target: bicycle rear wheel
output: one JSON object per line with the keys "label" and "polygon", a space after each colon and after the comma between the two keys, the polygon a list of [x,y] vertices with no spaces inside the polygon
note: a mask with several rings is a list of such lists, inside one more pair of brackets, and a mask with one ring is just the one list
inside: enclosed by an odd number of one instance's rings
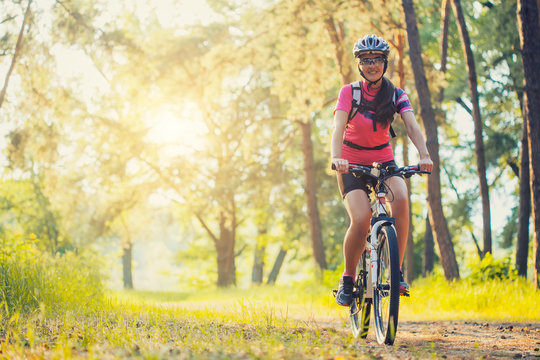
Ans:
{"label": "bicycle rear wheel", "polygon": [[353,302],[350,307],[350,319],[353,336],[356,337],[366,338],[368,333],[369,327],[371,307],[371,300],[365,298],[365,294],[367,283],[367,276],[368,272],[367,265],[367,252],[363,252],[359,265],[359,270],[355,285]]}
{"label": "bicycle rear wheel", "polygon": [[381,227],[378,236],[378,256],[377,281],[374,285],[374,292],[373,296],[375,324],[378,343],[392,345],[395,339],[398,323],[399,301],[400,292],[399,288],[400,284],[399,257],[396,232],[392,226],[387,225]]}

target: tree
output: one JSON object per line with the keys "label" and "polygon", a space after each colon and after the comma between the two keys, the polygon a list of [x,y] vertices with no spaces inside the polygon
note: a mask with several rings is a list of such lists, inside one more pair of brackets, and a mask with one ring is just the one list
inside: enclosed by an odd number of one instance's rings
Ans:
{"label": "tree", "polygon": [[528,125],[526,108],[522,107],[523,119],[520,160],[519,175],[519,213],[518,230],[516,248],[516,267],[518,271],[518,275],[527,278],[527,271],[529,247],[529,221],[531,210],[531,190],[530,185],[529,146]]}
{"label": "tree", "polygon": [[530,158],[530,181],[534,238],[533,259],[533,278],[536,289],[540,289],[540,35],[539,10],[537,1],[533,0],[518,0],[518,8],[517,12],[521,44],[525,83],[524,99],[525,113],[527,124],[529,152]]}
{"label": "tree", "polygon": [[471,48],[471,43],[462,9],[460,0],[452,0],[452,5],[457,21],[461,36],[464,54],[466,59],[469,77],[469,82],[471,94],[471,100],[473,108],[472,112],[474,124],[475,146],[476,153],[477,171],[479,179],[483,213],[483,255],[492,252],[491,227],[489,192],[486,175],[486,165],[484,152],[483,127],[480,110],[477,80],[476,70],[474,58]]}
{"label": "tree", "polygon": [[[5,98],[8,87],[9,81],[13,71],[17,63],[18,58],[22,50],[22,46],[24,34],[26,30],[27,25],[30,19],[31,12],[31,8],[32,0],[29,0],[25,11],[21,26],[15,46],[9,67],[5,77],[2,89],[0,91],[0,108],[1,108]],[[5,19],[2,19],[2,23]]]}
{"label": "tree", "polygon": [[[280,67],[274,73],[276,81],[276,90],[281,99],[288,104],[288,112],[287,116],[295,125],[300,133],[302,153],[302,165],[306,203],[311,244],[314,259],[318,269],[323,270],[327,268],[327,263],[320,215],[318,193],[320,186],[320,178],[317,166],[317,159],[314,153],[313,125],[317,119],[314,114],[318,115],[326,102],[326,90],[329,77],[324,77],[327,71],[334,70],[328,64],[330,60],[329,56],[320,55],[324,53],[325,45],[333,46],[336,54],[341,59],[345,55],[341,44],[332,42],[339,40],[340,32],[339,27],[328,14],[320,4],[306,4],[302,0],[292,2],[282,2],[283,12],[279,14],[278,23],[276,30],[280,35],[276,44],[276,49],[287,56],[279,57]],[[321,30],[325,31],[330,35],[323,37],[316,36]],[[347,72],[346,67],[342,67],[342,71]]]}
{"label": "tree", "polygon": [[427,139],[426,143],[434,164],[432,173],[428,178],[428,202],[430,221],[434,234],[435,239],[439,247],[441,260],[442,265],[447,279],[459,278],[459,270],[456,259],[453,245],[443,211],[441,198],[440,169],[438,132],[432,105],[430,91],[428,87],[426,79],[419,35],[417,25],[416,15],[412,0],[402,0],[403,11],[404,11],[407,30],[409,47],[409,55],[411,59],[419,102],[420,110],[420,116],[424,124]]}

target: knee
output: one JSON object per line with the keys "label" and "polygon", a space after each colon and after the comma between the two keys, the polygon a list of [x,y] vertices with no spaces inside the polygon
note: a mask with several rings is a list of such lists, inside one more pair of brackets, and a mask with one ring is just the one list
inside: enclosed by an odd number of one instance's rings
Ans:
{"label": "knee", "polygon": [[407,194],[394,194],[394,196],[391,203],[393,205],[391,206],[404,207],[408,207],[409,202],[408,199]]}
{"label": "knee", "polygon": [[405,195],[396,195],[392,200],[391,205],[391,209],[394,216],[398,216],[401,214],[408,213],[409,209],[409,203],[408,198],[405,193]]}
{"label": "knee", "polygon": [[370,216],[366,216],[365,214],[356,214],[352,216],[351,215],[350,220],[351,222],[350,227],[354,229],[363,229],[369,222]]}

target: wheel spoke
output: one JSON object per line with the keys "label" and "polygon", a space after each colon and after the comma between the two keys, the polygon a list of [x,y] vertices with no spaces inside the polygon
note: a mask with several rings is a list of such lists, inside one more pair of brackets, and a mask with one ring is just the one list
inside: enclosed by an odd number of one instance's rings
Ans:
{"label": "wheel spoke", "polygon": [[379,245],[378,254],[379,260],[377,274],[377,281],[374,293],[374,308],[377,337],[377,341],[380,343],[392,344],[395,337],[395,331],[397,327],[397,321],[399,302],[399,264],[396,235],[392,227],[386,226],[381,231],[378,240]]}

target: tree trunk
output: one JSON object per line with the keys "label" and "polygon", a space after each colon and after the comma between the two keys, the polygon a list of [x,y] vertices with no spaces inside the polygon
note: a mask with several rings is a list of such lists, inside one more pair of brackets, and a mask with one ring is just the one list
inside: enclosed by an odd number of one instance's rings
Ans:
{"label": "tree trunk", "polygon": [[[413,226],[412,219],[411,189],[411,183],[410,178],[406,178],[405,180],[407,187],[409,210],[409,228],[406,247],[405,252],[405,263],[404,270],[406,281],[411,284],[415,277],[414,250]],[[405,135],[403,138],[403,160],[405,165],[409,165],[408,150],[409,149],[407,136]]]}
{"label": "tree trunk", "polygon": [[[264,243],[258,241],[255,247],[254,252],[254,257],[252,271],[252,284],[262,284],[263,279],[264,267],[264,258],[266,247]],[[259,229],[259,235],[263,236],[267,233],[267,229]]]}
{"label": "tree trunk", "polygon": [[483,256],[492,252],[492,246],[491,227],[490,212],[489,189],[486,176],[486,167],[483,138],[483,127],[480,110],[479,101],[479,96],[477,86],[477,78],[474,57],[471,48],[471,44],[469,35],[461,6],[460,0],[452,0],[453,8],[461,35],[463,48],[467,64],[471,94],[471,99],[473,110],[473,114],[477,171],[479,179],[482,203],[483,219]]}
{"label": "tree trunk", "polygon": [[226,218],[222,213],[220,221],[220,237],[216,243],[218,275],[217,286],[220,287],[228,287],[236,284],[236,279],[235,256],[234,252],[235,244],[235,240],[234,231],[227,226]]}
{"label": "tree trunk", "polygon": [[519,25],[525,83],[524,100],[525,111],[527,122],[528,141],[530,160],[529,166],[530,172],[530,182],[532,205],[532,211],[534,238],[533,255],[533,278],[536,288],[540,290],[540,168],[540,47],[539,14],[538,4],[536,0],[518,0],[518,8],[517,12]]}
{"label": "tree trunk", "polygon": [[408,39],[410,51],[409,52],[413,69],[420,108],[420,116],[423,121],[427,140],[426,144],[434,165],[432,173],[428,178],[428,203],[430,222],[434,232],[434,236],[439,248],[442,264],[446,278],[449,279],[459,278],[459,270],[456,259],[453,244],[448,229],[447,223],[443,211],[441,197],[439,148],[437,123],[436,123],[423,63],[420,39],[418,31],[415,11],[413,5],[412,0],[402,0],[402,4],[407,27]]}
{"label": "tree trunk", "polygon": [[313,146],[311,136],[311,121],[299,122],[302,134],[302,147],[304,159],[305,192],[307,199],[308,214],[310,231],[313,253],[316,263],[321,270],[327,269],[327,265],[325,257],[324,247],[321,228],[320,218],[317,201],[316,191],[317,187],[316,182],[316,177],[314,161]]}
{"label": "tree trunk", "polygon": [[[450,4],[450,0],[443,0],[443,4],[442,8],[443,10],[443,14],[441,20],[441,68],[440,70],[443,75],[446,75],[447,65],[448,43],[448,35],[450,12],[451,8]],[[444,91],[446,87],[444,83],[440,88],[438,101],[440,107],[444,99]]]}
{"label": "tree trunk", "polygon": [[272,269],[268,277],[267,284],[271,285],[275,283],[279,274],[281,268],[283,264],[287,251],[282,246],[277,256]]}
{"label": "tree trunk", "polygon": [[14,69],[19,55],[22,47],[22,41],[25,29],[26,26],[29,20],[31,6],[32,0],[29,0],[27,6],[21,27],[18,36],[13,56],[11,60],[10,67],[9,67],[4,80],[4,84],[0,92],[0,108],[1,108],[5,98],[9,82],[9,80]]}
{"label": "tree trunk", "polygon": [[523,120],[521,144],[522,149],[520,156],[519,183],[519,209],[518,232],[516,247],[516,267],[518,271],[518,275],[527,278],[527,273],[529,242],[529,221],[531,209],[530,176],[528,143],[527,120],[526,109],[523,107]]}
{"label": "tree trunk", "polygon": [[226,287],[236,285],[236,275],[235,260],[236,254],[234,253],[235,245],[236,227],[237,229],[236,212],[234,194],[230,193],[224,197],[228,198],[229,206],[229,211],[225,212],[223,209],[220,213],[219,224],[219,236],[216,236],[204,220],[201,213],[195,212],[194,214],[202,226],[211,238],[213,240],[217,254],[217,268],[218,274],[217,287]]}
{"label": "tree trunk", "polygon": [[[406,178],[405,180],[407,187],[407,193],[409,208],[409,228],[405,252],[404,267],[404,274],[407,282],[410,283],[415,279],[414,252],[414,243],[413,232],[414,228],[412,220],[411,188],[411,183],[410,178]],[[398,67],[399,87],[403,89],[405,86],[404,50],[405,46],[404,41],[404,37],[400,32],[397,36],[397,41],[396,48],[398,55]],[[402,138],[403,147],[402,145],[403,165],[409,165],[409,140],[406,134],[404,134]]]}
{"label": "tree trunk", "polygon": [[133,244],[129,240],[123,247],[122,266],[123,264],[123,284],[125,289],[133,289],[132,265],[132,256]]}
{"label": "tree trunk", "polygon": [[335,20],[332,16],[328,16],[325,21],[325,25],[331,41],[334,46],[335,50],[335,55],[342,81],[343,85],[354,82],[353,73],[350,65],[348,53],[344,48],[345,40],[345,35],[344,30],[343,23],[336,24]]}
{"label": "tree trunk", "polygon": [[426,228],[424,236],[424,245],[423,268],[422,273],[424,277],[428,275],[433,271],[434,267],[434,239],[432,230],[429,218],[429,214],[426,217],[426,224],[425,228]]}

